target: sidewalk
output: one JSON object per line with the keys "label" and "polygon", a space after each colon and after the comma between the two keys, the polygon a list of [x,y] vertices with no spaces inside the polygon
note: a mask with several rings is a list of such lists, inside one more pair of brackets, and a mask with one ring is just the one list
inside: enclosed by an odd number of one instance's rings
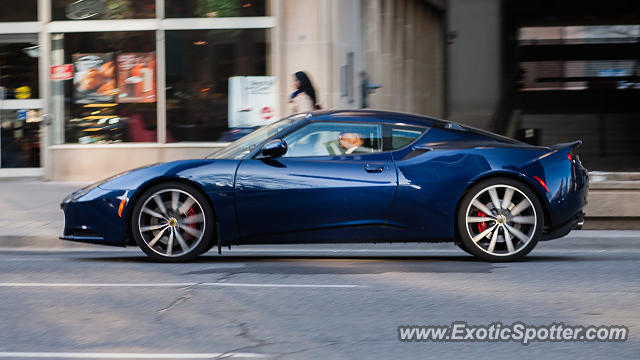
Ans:
{"label": "sidewalk", "polygon": [[631,172],[625,173],[590,172],[588,204],[585,210],[587,216],[585,220],[585,229],[598,229],[602,230],[615,229],[621,229],[640,230],[640,214],[638,211],[638,205],[640,202],[640,173],[635,173]]}
{"label": "sidewalk", "polygon": [[64,217],[59,205],[63,198],[74,190],[87,184],[84,183],[74,183],[44,182],[33,179],[5,179],[0,181],[0,247],[34,242],[41,243],[46,239],[46,243],[61,242],[56,239],[61,235],[64,224]]}

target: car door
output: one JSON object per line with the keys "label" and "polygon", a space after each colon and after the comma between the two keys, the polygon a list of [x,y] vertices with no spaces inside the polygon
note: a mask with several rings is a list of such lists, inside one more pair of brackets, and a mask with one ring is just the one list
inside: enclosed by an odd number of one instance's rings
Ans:
{"label": "car door", "polygon": [[[284,137],[289,149],[284,156],[274,159],[244,159],[239,166],[236,175],[236,206],[240,237],[296,232],[316,229],[383,224],[392,204],[397,185],[397,177],[394,163],[389,152],[383,152],[381,125],[369,123],[333,122],[312,122]],[[346,144],[347,137],[360,139]]]}

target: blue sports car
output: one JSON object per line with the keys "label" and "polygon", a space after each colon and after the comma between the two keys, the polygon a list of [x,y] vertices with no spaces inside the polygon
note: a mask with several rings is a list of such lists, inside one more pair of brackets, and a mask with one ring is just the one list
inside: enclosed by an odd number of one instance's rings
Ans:
{"label": "blue sports car", "polygon": [[454,242],[466,252],[488,261],[508,261],[522,258],[534,248],[538,241],[557,238],[582,225],[587,196],[588,174],[573,151],[580,145],[580,141],[547,147],[536,147],[508,138],[455,123],[426,117],[388,112],[348,110],[298,114],[261,128],[204,159],[178,161],[153,165],[120,174],[72,193],[60,204],[65,214],[65,229],[61,239],[118,246],[137,245],[152,259],[174,262],[191,260],[213,248],[243,244],[373,242]]}

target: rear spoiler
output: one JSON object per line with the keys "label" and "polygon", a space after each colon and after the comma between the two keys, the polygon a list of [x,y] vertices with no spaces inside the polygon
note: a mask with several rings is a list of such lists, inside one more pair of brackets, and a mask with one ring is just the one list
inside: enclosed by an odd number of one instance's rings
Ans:
{"label": "rear spoiler", "polygon": [[577,148],[581,146],[582,145],[582,141],[581,140],[577,140],[572,142],[566,143],[562,143],[554,145],[549,147],[551,150],[556,151],[563,149],[569,149],[569,150]]}
{"label": "rear spoiler", "polygon": [[[547,148],[551,151],[545,156],[549,156],[550,160],[553,161],[559,160],[563,158],[565,159],[567,158],[567,154],[571,154],[572,150],[582,145],[582,141],[580,140],[571,142],[556,144]],[[571,156],[569,158],[571,161]]]}

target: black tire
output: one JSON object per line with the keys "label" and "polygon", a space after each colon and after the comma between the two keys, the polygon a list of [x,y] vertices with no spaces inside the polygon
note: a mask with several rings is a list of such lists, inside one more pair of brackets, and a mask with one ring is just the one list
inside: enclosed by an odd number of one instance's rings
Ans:
{"label": "black tire", "polygon": [[[163,262],[185,262],[190,261],[210,249],[215,239],[215,218],[213,210],[206,196],[193,186],[179,182],[167,182],[152,186],[138,197],[131,213],[131,232],[136,243],[152,260]],[[154,197],[158,198],[166,211],[163,211]],[[172,200],[175,192],[178,199],[175,205]],[[158,229],[148,230],[143,230],[152,227],[163,227]],[[141,220],[144,224],[141,228],[140,224]],[[154,212],[156,216],[148,215]],[[161,218],[156,215],[166,215]],[[172,244],[170,251],[168,245]],[[174,249],[178,251],[174,254]]]}
{"label": "black tire", "polygon": [[201,255],[208,253],[213,247],[217,245],[217,242],[212,240],[207,247],[208,248],[203,249]]}
{"label": "black tire", "polygon": [[[537,195],[529,187],[518,181],[510,178],[492,178],[474,185],[467,191],[460,204],[456,217],[459,235],[462,242],[459,246],[464,250],[481,259],[496,262],[504,262],[518,260],[527,255],[536,245],[541,238],[544,225],[544,211]],[[492,214],[485,214],[471,203],[483,205],[485,210],[490,210]],[[504,207],[507,190],[512,194],[511,201]],[[497,200],[500,207],[495,207],[491,191]],[[473,214],[488,218],[486,222],[479,222],[483,219]],[[477,242],[473,240],[472,235],[476,238]],[[502,198],[499,197],[502,190]],[[517,212],[511,215],[511,211]],[[523,238],[529,239],[524,242]],[[477,198],[478,202],[473,201]]]}
{"label": "black tire", "polygon": [[470,251],[463,242],[459,242],[455,244],[462,250],[468,254],[475,256],[475,254]]}

